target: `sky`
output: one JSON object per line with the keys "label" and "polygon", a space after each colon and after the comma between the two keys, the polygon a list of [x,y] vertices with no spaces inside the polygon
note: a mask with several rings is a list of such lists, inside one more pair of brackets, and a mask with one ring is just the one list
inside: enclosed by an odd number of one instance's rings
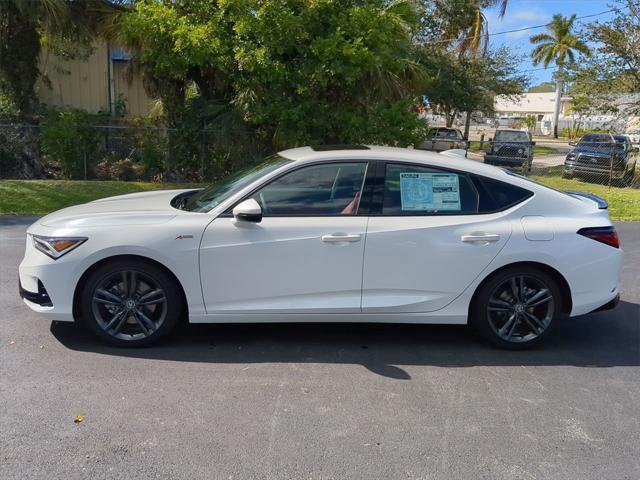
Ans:
{"label": "sky", "polygon": [[[611,0],[510,0],[504,18],[499,19],[499,8],[489,9],[486,13],[489,24],[489,33],[494,33],[548,23],[554,14],[558,13],[569,16],[575,13],[578,17],[602,12],[611,9]],[[521,63],[521,69],[528,71],[531,78],[531,86],[551,79],[554,69],[552,64],[544,71],[543,65],[533,66],[530,57],[530,53],[533,48],[529,40],[530,35],[545,32],[545,27],[525,31],[505,34],[491,37],[491,47],[499,47],[505,45],[524,57]],[[606,20],[612,18],[612,13],[575,21],[579,29],[585,23],[597,20]]]}

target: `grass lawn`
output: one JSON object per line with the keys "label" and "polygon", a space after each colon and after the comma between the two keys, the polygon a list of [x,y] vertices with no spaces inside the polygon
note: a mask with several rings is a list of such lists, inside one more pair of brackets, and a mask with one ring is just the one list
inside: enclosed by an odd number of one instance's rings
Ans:
{"label": "grass lawn", "polygon": [[[534,160],[536,156],[542,156],[556,154],[557,150],[546,146],[542,146],[536,145],[534,148]],[[482,153],[489,147],[489,143],[486,141],[484,142],[483,149],[480,149],[480,141],[471,141],[469,151],[477,153]]]}
{"label": "grass lawn", "polygon": [[[199,184],[168,184],[144,182],[88,181],[42,180],[0,180],[0,215],[42,215],[72,205],[83,203],[100,198],[130,193],[163,189],[198,188]],[[609,202],[610,215],[613,220],[633,220],[640,221],[640,189],[620,188],[584,182],[576,179],[563,179],[558,175],[531,177],[535,180],[561,190],[574,190],[590,192],[603,198]]]}
{"label": "grass lawn", "polygon": [[96,199],[123,194],[164,189],[173,189],[198,187],[194,184],[169,184],[145,182],[89,181],[45,180],[0,180],[0,215],[34,215],[45,214],[69,206],[88,202]]}
{"label": "grass lawn", "polygon": [[561,190],[571,190],[588,192],[596,195],[608,201],[609,205],[609,213],[612,220],[635,221],[640,221],[640,189],[634,188],[629,188],[609,187],[605,185],[590,183],[575,179],[564,179],[560,176],[531,176],[532,179],[556,189]]}

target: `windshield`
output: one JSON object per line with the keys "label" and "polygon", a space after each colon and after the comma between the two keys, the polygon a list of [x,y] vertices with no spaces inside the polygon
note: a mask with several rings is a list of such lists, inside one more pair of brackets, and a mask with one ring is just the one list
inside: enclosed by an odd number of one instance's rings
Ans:
{"label": "windshield", "polygon": [[292,161],[278,155],[273,155],[259,164],[241,170],[231,175],[220,180],[189,198],[183,209],[188,211],[197,212],[208,212],[252,182],[267,174]]}
{"label": "windshield", "polygon": [[529,138],[527,133],[523,132],[515,131],[496,131],[495,137],[495,141],[508,142],[529,142]]}
{"label": "windshield", "polygon": [[614,141],[613,137],[609,134],[587,134],[582,137],[578,143],[578,146],[585,147],[599,148],[606,147],[611,148]]}

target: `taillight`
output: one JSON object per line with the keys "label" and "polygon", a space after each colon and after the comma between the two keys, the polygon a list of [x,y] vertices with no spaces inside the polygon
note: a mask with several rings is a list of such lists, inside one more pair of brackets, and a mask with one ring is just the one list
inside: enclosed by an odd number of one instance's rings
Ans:
{"label": "taillight", "polygon": [[602,243],[603,243],[615,248],[619,248],[619,240],[617,232],[613,226],[609,226],[607,227],[594,227],[584,228],[580,229],[577,233],[581,235]]}

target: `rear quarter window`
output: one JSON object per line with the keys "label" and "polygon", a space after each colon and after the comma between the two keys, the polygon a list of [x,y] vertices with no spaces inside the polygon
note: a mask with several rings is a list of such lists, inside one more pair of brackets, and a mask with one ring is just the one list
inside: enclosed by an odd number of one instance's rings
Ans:
{"label": "rear quarter window", "polygon": [[488,213],[505,210],[524,201],[533,195],[531,191],[505,182],[482,176],[472,175],[471,179],[479,193],[479,204],[478,213]]}

